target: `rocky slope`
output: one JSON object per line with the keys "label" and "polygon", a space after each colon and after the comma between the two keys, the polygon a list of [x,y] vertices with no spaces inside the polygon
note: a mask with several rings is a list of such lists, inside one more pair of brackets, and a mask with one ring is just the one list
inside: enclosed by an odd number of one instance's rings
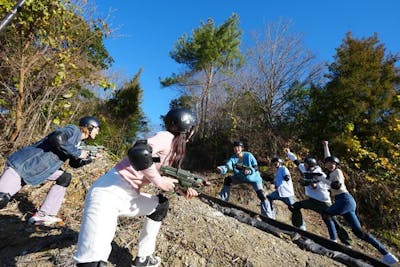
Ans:
{"label": "rocky slope", "polygon": [[[279,237],[262,231],[227,216],[198,199],[188,200],[180,196],[172,195],[169,213],[162,226],[157,242],[157,253],[163,260],[162,266],[326,266],[345,266],[327,257],[303,250],[286,236]],[[0,266],[75,266],[71,258],[76,246],[85,194],[91,183],[112,166],[112,161],[108,156],[78,170],[70,170],[75,176],[69,188],[60,216],[64,219],[64,223],[52,228],[30,226],[26,222],[42,201],[50,186],[50,182],[41,187],[25,186],[0,214]],[[112,246],[113,250],[110,256],[108,266],[131,266],[132,256],[136,254],[136,242],[141,228],[142,218],[121,218]],[[258,212],[259,208],[257,198],[250,187],[243,185],[236,185],[232,191],[232,202]],[[308,223],[308,230],[327,237],[326,229],[319,217],[312,213],[306,212],[305,217]],[[353,248],[375,257],[381,257],[370,245],[360,241],[356,241]],[[206,189],[210,195],[216,195],[222,180],[212,175],[207,175],[214,183]],[[285,207],[279,204],[278,208],[277,219],[289,223],[289,213]],[[146,190],[154,192],[154,188],[150,186]]]}

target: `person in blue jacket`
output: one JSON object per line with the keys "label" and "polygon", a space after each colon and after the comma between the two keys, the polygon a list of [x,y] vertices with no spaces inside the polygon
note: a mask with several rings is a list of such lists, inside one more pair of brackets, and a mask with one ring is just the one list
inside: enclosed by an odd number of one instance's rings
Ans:
{"label": "person in blue jacket", "polygon": [[56,130],[37,142],[17,150],[8,157],[5,165],[3,173],[0,177],[0,209],[4,208],[12,197],[26,184],[36,186],[48,181],[55,181],[55,183],[50,189],[46,197],[39,210],[29,219],[29,223],[39,225],[49,225],[61,222],[61,219],[56,216],[60,208],[66,192],[72,178],[71,174],[62,170],[61,167],[69,158],[69,165],[75,168],[88,164],[92,161],[88,151],[80,149],[81,141],[90,138],[94,139],[99,132],[100,123],[95,117],[87,116],[81,119],[78,126],[70,124]]}
{"label": "person in blue jacket", "polygon": [[225,164],[217,167],[217,172],[223,174],[227,174],[228,170],[233,172],[233,175],[225,178],[223,187],[219,194],[220,198],[225,201],[229,201],[231,185],[241,183],[250,183],[253,187],[257,195],[261,202],[261,215],[269,217],[272,213],[271,209],[270,204],[265,195],[263,187],[263,181],[260,174],[258,170],[258,164],[255,158],[252,153],[243,151],[244,146],[242,141],[234,141],[233,146],[234,152],[235,154],[231,156]]}

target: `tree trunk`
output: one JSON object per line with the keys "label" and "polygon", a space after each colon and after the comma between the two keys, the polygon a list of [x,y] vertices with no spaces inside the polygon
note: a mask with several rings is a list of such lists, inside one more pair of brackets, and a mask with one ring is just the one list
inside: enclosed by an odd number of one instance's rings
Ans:
{"label": "tree trunk", "polygon": [[213,79],[213,67],[211,67],[209,71],[206,71],[207,81],[205,88],[203,88],[201,95],[200,116],[200,136],[204,136],[204,134],[206,131],[207,122],[208,116],[208,104],[210,96],[210,89],[212,85]]}
{"label": "tree trunk", "polygon": [[[24,96],[24,84],[25,72],[24,68],[20,68],[20,75],[18,87],[18,92],[16,104],[15,109],[15,119],[14,128],[10,136],[9,140],[10,142],[14,142],[17,138],[22,128],[23,116]],[[24,66],[24,60],[22,57],[22,62],[21,66]]]}

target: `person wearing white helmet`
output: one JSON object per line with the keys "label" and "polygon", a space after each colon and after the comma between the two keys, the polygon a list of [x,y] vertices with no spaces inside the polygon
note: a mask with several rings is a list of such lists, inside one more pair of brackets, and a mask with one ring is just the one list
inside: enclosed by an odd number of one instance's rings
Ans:
{"label": "person wearing white helmet", "polygon": [[[180,168],[185,154],[187,141],[193,132],[196,121],[194,116],[190,110],[180,108],[169,110],[164,119],[166,130],[158,132],[152,137],[145,140],[139,140],[129,149],[128,154],[110,170],[92,185],[86,196],[84,212],[76,251],[73,258],[78,266],[106,266],[112,249],[111,244],[114,237],[119,216],[145,216],[143,228],[139,237],[137,255],[133,260],[133,266],[159,266],[161,259],[154,255],[155,250],[156,238],[163,220],[167,215],[170,200],[162,194],[154,195],[141,192],[141,188],[150,183],[163,191],[173,191],[178,180],[165,176],[161,176],[159,172],[162,166],[169,166]],[[198,196],[197,191],[189,187],[184,194],[188,199]]]}
{"label": "person wearing white helmet", "polygon": [[271,163],[276,170],[275,175],[274,184],[275,190],[266,196],[270,203],[272,213],[268,217],[275,219],[275,208],[273,202],[274,200],[278,200],[284,203],[290,208],[295,202],[295,194],[292,180],[291,175],[289,171],[285,165],[282,159],[278,157],[274,157],[271,161]]}
{"label": "person wearing white helmet", "polygon": [[306,157],[303,163],[299,161],[294,153],[293,153],[287,148],[286,150],[288,158],[295,163],[301,173],[302,173],[303,177],[300,182],[304,187],[307,199],[295,202],[292,206],[292,224],[305,230],[305,223],[301,213],[301,209],[307,209],[312,210],[320,214],[327,227],[330,239],[337,243],[337,238],[339,238],[341,242],[347,246],[351,247],[351,239],[348,232],[345,229],[334,217],[326,215],[325,211],[332,203],[329,190],[331,188],[325,183],[319,181],[327,177],[326,175],[318,165],[316,159],[311,157]]}
{"label": "person wearing white helmet", "polygon": [[356,203],[353,197],[346,188],[343,172],[340,167],[340,161],[336,156],[332,156],[329,149],[328,141],[323,141],[324,157],[325,167],[328,171],[328,176],[323,181],[330,185],[332,194],[335,201],[331,206],[327,208],[326,213],[331,216],[340,215],[344,217],[344,218],[351,228],[354,234],[359,238],[369,243],[379,251],[383,256],[382,261],[388,264],[394,264],[400,261],[395,256],[386,249],[384,245],[379,242],[375,237],[363,230],[356,213]]}
{"label": "person wearing white helmet", "polygon": [[86,116],[81,119],[78,126],[71,124],[67,125],[56,130],[37,142],[22,148],[11,154],[7,159],[3,174],[0,178],[0,209],[5,207],[13,195],[14,195],[26,184],[35,186],[40,185],[47,181],[55,181],[55,183],[50,189],[44,201],[38,211],[29,219],[29,223],[37,225],[44,225],[48,226],[63,221],[56,216],[60,208],[66,192],[72,178],[71,174],[61,169],[61,167],[68,159],[70,165],[76,168],[90,163],[94,159],[89,156],[89,151],[80,149],[79,146],[83,140],[90,138],[94,139],[99,132],[100,127],[100,123],[94,116]]}

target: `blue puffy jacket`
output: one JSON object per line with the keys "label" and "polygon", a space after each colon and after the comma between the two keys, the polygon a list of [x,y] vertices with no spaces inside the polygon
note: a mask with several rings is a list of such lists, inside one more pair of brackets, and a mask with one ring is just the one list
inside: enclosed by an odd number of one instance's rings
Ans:
{"label": "blue puffy jacket", "polygon": [[246,181],[251,182],[257,182],[262,181],[262,179],[259,172],[258,171],[258,165],[257,161],[251,152],[243,152],[243,154],[242,165],[251,170],[251,174],[245,175],[242,168],[238,168],[239,157],[235,154],[229,158],[225,165],[220,166],[218,167],[222,170],[221,174],[226,174],[228,170],[229,170],[233,171],[234,175],[243,179]]}
{"label": "blue puffy jacket", "polygon": [[[58,129],[36,143],[25,147],[16,151],[8,157],[6,164],[14,169],[20,176],[26,184],[33,185],[38,185],[44,181],[62,166],[65,161],[70,158],[79,158],[81,151],[78,147],[81,141],[82,134],[79,128],[74,125],[67,125],[64,127]],[[64,139],[63,143],[56,147],[52,143],[49,139],[50,136],[55,133],[59,133],[63,135]]]}

